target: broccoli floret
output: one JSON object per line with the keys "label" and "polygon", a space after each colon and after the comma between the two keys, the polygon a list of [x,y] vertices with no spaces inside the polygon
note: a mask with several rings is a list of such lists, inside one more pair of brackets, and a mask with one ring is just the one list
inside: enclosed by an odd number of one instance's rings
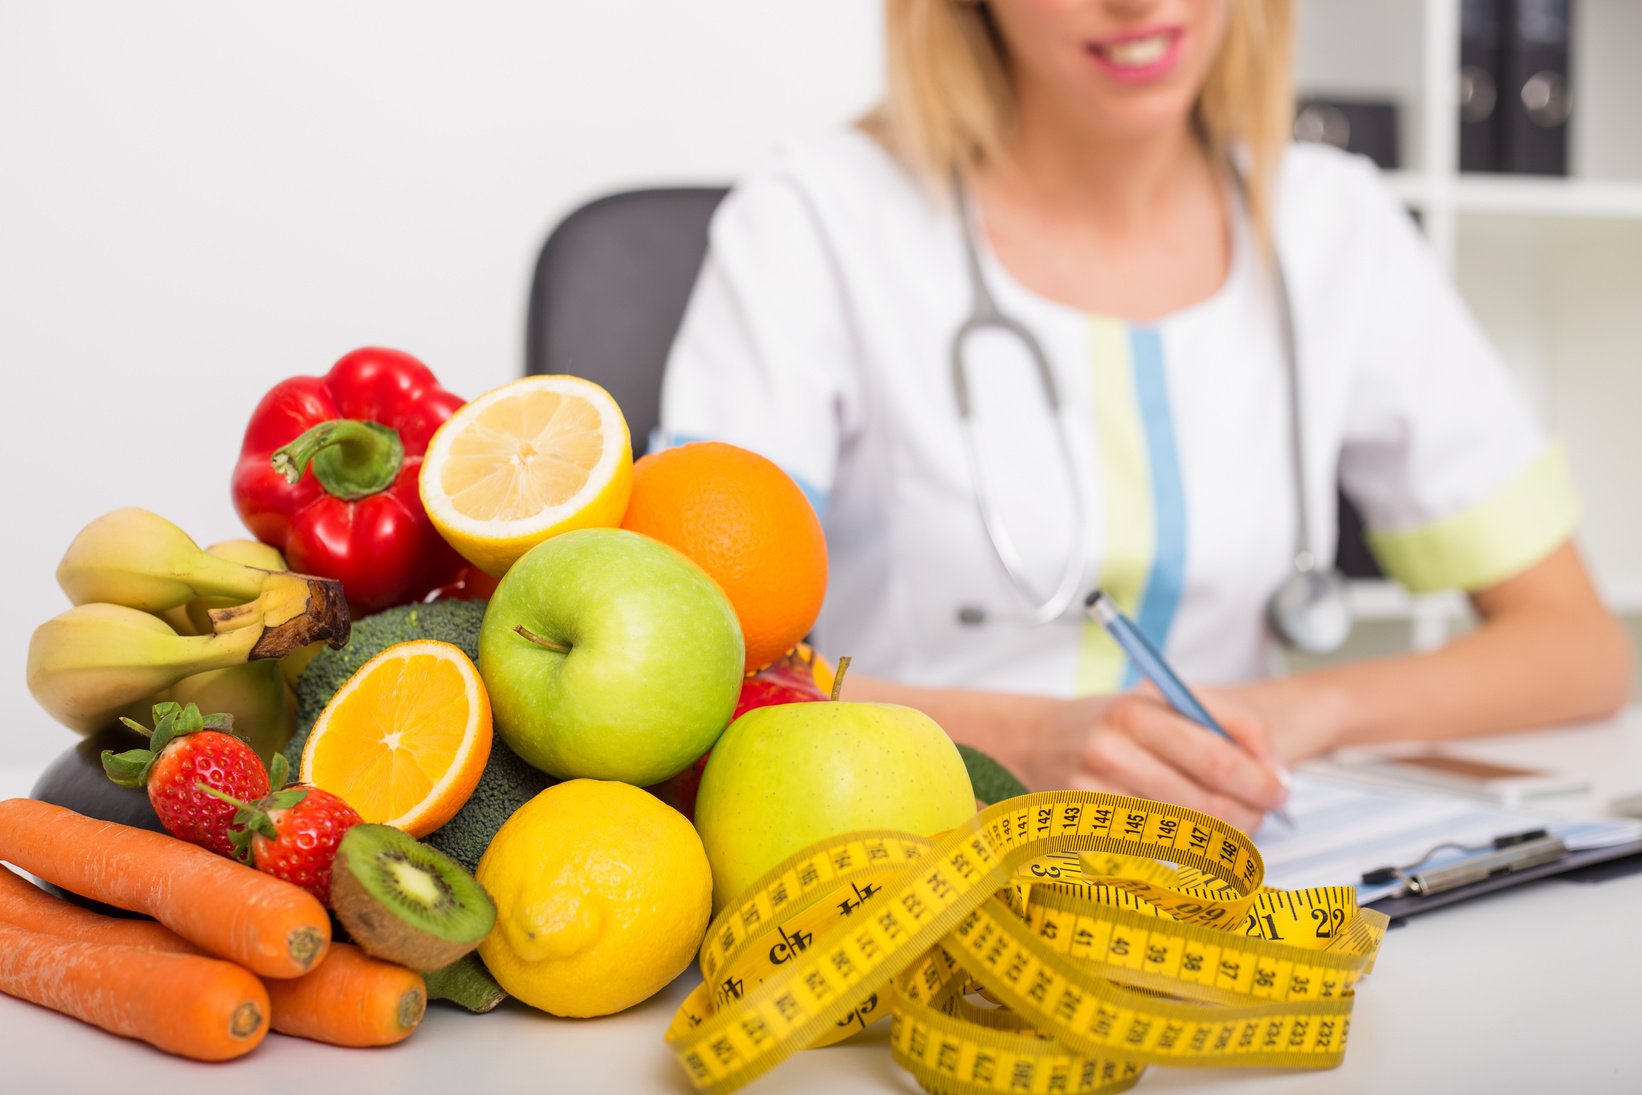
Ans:
{"label": "broccoli floret", "polygon": [[493,740],[489,759],[472,796],[450,821],[424,838],[426,842],[462,864],[471,872],[476,870],[479,860],[504,822],[529,800],[558,781],[526,763],[497,736]]}
{"label": "broccoli floret", "polygon": [[[487,601],[446,600],[427,604],[403,605],[352,621],[350,640],[341,650],[325,648],[307,666],[297,682],[299,737],[304,740],[315,718],[338,689],[368,660],[395,643],[424,639],[443,641],[458,646],[471,658],[477,658],[478,643]],[[288,756],[300,756],[301,745],[294,740],[286,750]]]}
{"label": "broccoli floret", "polygon": [[1020,780],[995,760],[983,752],[971,746],[959,743],[958,748],[969,774],[976,799],[987,806],[1004,800],[1026,794],[1027,790]]}
{"label": "broccoli floret", "polygon": [[[349,643],[340,650],[324,649],[305,669],[297,682],[297,730],[284,751],[294,771],[299,769],[302,752],[315,721],[337,690],[366,662],[392,645],[427,638],[454,644],[477,662],[479,636],[487,602],[451,600],[393,608],[354,621]],[[470,799],[450,821],[424,839],[472,871],[501,824],[518,808],[556,781],[523,761],[497,736],[478,786]]]}

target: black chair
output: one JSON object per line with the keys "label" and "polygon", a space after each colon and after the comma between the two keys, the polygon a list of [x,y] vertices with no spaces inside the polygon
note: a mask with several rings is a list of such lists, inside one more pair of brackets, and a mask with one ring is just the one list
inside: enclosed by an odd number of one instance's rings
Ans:
{"label": "black chair", "polygon": [[[526,373],[531,374],[566,372],[595,380],[611,392],[628,420],[635,456],[643,454],[659,421],[661,375],[707,248],[709,220],[727,190],[720,187],[637,189],[600,198],[572,212],[551,232],[538,257],[531,289],[526,336]],[[1345,496],[1340,494],[1339,565],[1350,578],[1373,578],[1382,576],[1363,538],[1361,517]]]}
{"label": "black chair", "polygon": [[602,197],[572,212],[550,233],[537,261],[531,292],[526,337],[526,373],[570,373],[596,381],[612,393],[629,424],[635,456],[643,454],[659,421],[661,375],[708,245],[708,222],[727,189],[702,187],[637,190]]}

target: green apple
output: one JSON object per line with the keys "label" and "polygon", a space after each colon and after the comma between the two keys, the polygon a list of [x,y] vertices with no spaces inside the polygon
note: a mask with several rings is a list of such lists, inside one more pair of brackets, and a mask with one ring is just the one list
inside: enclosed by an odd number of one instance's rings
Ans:
{"label": "green apple", "polygon": [[830,701],[763,706],[747,711],[724,732],[708,759],[696,798],[695,818],[713,873],[715,910],[736,898],[770,868],[812,843],[860,829],[895,829],[928,836],[955,827],[976,814],[976,802],[964,761],[953,742],[932,718],[900,705]]}
{"label": "green apple", "polygon": [[734,610],[721,589],[700,567],[673,548],[640,534],[611,527],[563,533],[532,548],[508,570],[489,603],[481,630],[478,662],[491,702],[496,733],[526,761],[556,777],[618,780],[642,786],[672,777],[711,748],[733,715],[743,676],[744,643]]}

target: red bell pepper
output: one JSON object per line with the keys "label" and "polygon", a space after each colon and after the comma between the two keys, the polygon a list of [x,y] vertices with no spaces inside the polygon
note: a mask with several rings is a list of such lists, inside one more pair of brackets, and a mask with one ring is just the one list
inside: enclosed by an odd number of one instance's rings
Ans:
{"label": "red bell pepper", "polygon": [[357,616],[422,599],[431,591],[453,581],[466,564],[428,521],[418,494],[418,473],[431,435],[465,400],[440,387],[431,370],[411,356],[391,349],[363,348],[343,356],[324,377],[296,377],[279,383],[262,399],[250,419],[231,487],[236,507],[247,528],[262,541],[282,550],[292,570],[340,580],[351,609]]}

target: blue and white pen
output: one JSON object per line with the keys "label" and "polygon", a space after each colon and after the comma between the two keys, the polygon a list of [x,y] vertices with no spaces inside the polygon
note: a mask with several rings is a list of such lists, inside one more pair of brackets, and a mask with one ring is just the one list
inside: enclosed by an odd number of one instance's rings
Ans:
{"label": "blue and white pen", "polygon": [[[1176,712],[1221,737],[1236,744],[1235,740],[1213,717],[1168,665],[1136,625],[1130,620],[1101,591],[1096,590],[1086,599],[1085,608],[1088,615],[1103,626],[1133,662],[1140,674],[1152,683]],[[1271,813],[1292,828],[1293,822],[1283,809],[1277,808]],[[1289,782],[1286,773],[1280,768],[1276,770],[1277,779],[1287,789]]]}

